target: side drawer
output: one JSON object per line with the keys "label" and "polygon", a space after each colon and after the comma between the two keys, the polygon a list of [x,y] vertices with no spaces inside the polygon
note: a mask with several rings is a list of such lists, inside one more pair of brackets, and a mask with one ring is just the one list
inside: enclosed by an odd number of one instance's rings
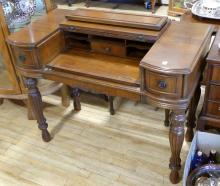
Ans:
{"label": "side drawer", "polygon": [[220,86],[210,85],[209,96],[209,100],[220,102]]}
{"label": "side drawer", "polygon": [[220,84],[220,65],[213,65],[212,68],[212,74],[211,81],[215,81],[213,82],[218,83]]}
{"label": "side drawer", "polygon": [[207,106],[207,114],[213,116],[220,117],[220,103],[218,102],[212,102],[208,101]]}
{"label": "side drawer", "polygon": [[176,97],[180,95],[181,95],[182,85],[182,80],[181,76],[163,75],[154,72],[146,71],[146,72],[145,78],[146,82],[146,88],[150,91],[154,93],[165,94]]}
{"label": "side drawer", "polygon": [[39,66],[37,62],[36,56],[35,54],[35,50],[30,48],[18,47],[13,47],[14,55],[15,61],[18,66],[21,66],[33,68],[33,67],[36,68]]}
{"label": "side drawer", "polygon": [[113,41],[102,39],[92,39],[91,42],[91,48],[93,52],[101,53],[115,56],[124,57],[126,56],[126,53],[125,42],[121,41]]}

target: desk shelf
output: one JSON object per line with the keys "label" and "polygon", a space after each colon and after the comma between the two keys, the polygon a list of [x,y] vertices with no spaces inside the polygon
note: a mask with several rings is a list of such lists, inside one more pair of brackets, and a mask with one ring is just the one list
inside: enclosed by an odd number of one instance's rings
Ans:
{"label": "desk shelf", "polygon": [[139,60],[122,58],[120,57],[111,56],[103,54],[94,54],[94,53],[72,50],[61,54],[56,57],[52,62],[47,65],[55,70],[61,71],[59,70],[71,72],[74,74],[76,74],[97,79],[121,83],[125,85],[136,86],[140,86],[139,64]]}

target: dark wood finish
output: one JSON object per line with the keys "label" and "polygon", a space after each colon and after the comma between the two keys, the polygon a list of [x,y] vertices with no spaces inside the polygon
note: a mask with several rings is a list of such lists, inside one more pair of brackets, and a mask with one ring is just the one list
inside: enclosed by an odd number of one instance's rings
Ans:
{"label": "dark wood finish", "polygon": [[170,126],[170,109],[165,109],[165,115],[164,126],[166,126],[166,127]]}
{"label": "dark wood finish", "polygon": [[[80,103],[79,98],[78,89],[83,89],[90,90],[111,96],[118,96],[145,103],[150,103],[158,107],[171,110],[171,118],[170,139],[171,155],[170,164],[171,172],[170,179],[173,184],[179,182],[180,153],[184,137],[184,129],[185,113],[188,108],[198,86],[204,65],[204,59],[208,51],[211,37],[213,31],[213,27],[201,24],[172,23],[168,20],[161,30],[153,30],[123,26],[102,24],[91,22],[66,20],[59,24],[64,19],[65,15],[70,15],[72,12],[65,10],[54,10],[46,16],[17,33],[13,34],[8,38],[8,42],[12,48],[15,56],[17,51],[27,48],[34,54],[34,61],[30,62],[20,63],[17,57],[14,62],[22,76],[28,78],[44,78],[64,83],[72,87],[78,87],[74,90],[75,108],[79,108]],[[48,60],[42,60],[47,58],[39,49],[43,42],[45,46],[49,43],[59,47],[56,49]],[[109,41],[111,37],[111,46],[115,51],[112,53],[106,53],[100,50],[100,46],[106,46]],[[102,41],[94,49],[94,38],[101,37]],[[36,86],[31,86],[28,93],[32,94],[33,89],[36,95]],[[132,21],[137,15],[129,15]],[[124,53],[115,55],[116,51]],[[31,100],[34,96],[30,95]]]}
{"label": "dark wood finish", "polygon": [[109,96],[109,110],[111,115],[114,115],[115,113],[114,106],[113,102],[114,98],[113,96]]}
{"label": "dark wood finish", "polygon": [[68,5],[68,6],[72,6],[72,5],[74,2],[74,0],[66,0],[66,1]]}
{"label": "dark wood finish", "polygon": [[38,127],[42,132],[42,138],[45,142],[49,142],[51,138],[49,133],[47,129],[48,125],[45,118],[43,114],[42,100],[41,95],[37,87],[37,80],[32,78],[27,78],[25,81],[25,85],[26,85],[28,89],[28,93],[29,101],[38,123]]}
{"label": "dark wood finish", "polygon": [[73,102],[74,110],[76,111],[80,111],[81,110],[80,95],[80,90],[77,88],[72,88],[72,92]]}
{"label": "dark wood finish", "polygon": [[211,83],[209,91],[209,100],[212,101],[220,102],[220,86],[212,85]]}
{"label": "dark wood finish", "polygon": [[192,99],[190,104],[188,114],[187,121],[186,125],[187,129],[185,136],[185,140],[188,142],[191,142],[194,136],[194,134],[193,130],[196,126],[196,122],[197,120],[196,116],[196,112],[198,104],[200,98],[201,92],[200,86],[198,86]]}
{"label": "dark wood finish", "polygon": [[[218,28],[219,30],[219,25],[220,21],[218,20],[212,19],[208,19],[199,17],[192,14],[190,10],[189,10],[183,14],[180,19],[182,21],[188,23],[197,23],[208,24],[212,24],[214,27],[214,32],[217,32]],[[207,66],[206,66],[204,71],[203,73],[202,82],[200,82],[204,85],[205,85],[207,80],[206,81],[207,77]]]}
{"label": "dark wood finish", "polygon": [[203,106],[201,114],[200,114],[197,126],[198,131],[199,130],[205,130],[206,126],[210,127],[215,127],[220,128],[220,99],[219,95],[220,85],[220,80],[219,76],[220,70],[220,58],[218,45],[220,42],[220,32],[218,31],[211,49],[206,61],[207,61],[207,71],[206,86],[205,97]]}
{"label": "dark wood finish", "polygon": [[184,130],[185,114],[185,110],[174,110],[176,111],[171,111],[170,118],[170,131],[169,136],[171,152],[172,152],[171,155],[170,162],[169,166],[171,170],[170,177],[171,182],[174,183],[174,184],[179,182],[180,178],[179,174],[178,170],[179,171],[181,167],[181,163],[180,154],[184,138]]}
{"label": "dark wood finish", "polygon": [[124,13],[120,13],[109,11],[100,11],[94,10],[80,9],[76,9],[78,10],[72,12],[71,14],[66,16],[67,20],[84,22],[91,23],[97,23],[111,25],[134,28],[140,28],[154,30],[161,30],[162,28],[166,23],[168,18],[167,17],[151,16],[144,16],[136,14],[130,15],[132,14]]}
{"label": "dark wood finish", "polygon": [[0,105],[2,105],[4,101],[4,99],[2,98],[0,98]]}

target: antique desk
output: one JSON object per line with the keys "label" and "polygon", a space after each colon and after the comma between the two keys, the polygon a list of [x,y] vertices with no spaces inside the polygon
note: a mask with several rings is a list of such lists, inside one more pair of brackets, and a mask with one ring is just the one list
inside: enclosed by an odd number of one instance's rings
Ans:
{"label": "antique desk", "polygon": [[171,170],[170,179],[173,184],[179,181],[179,170],[181,166],[180,154],[184,137],[184,124],[188,107],[189,109],[186,138],[189,142],[193,136],[193,129],[195,126],[195,113],[199,97],[200,88],[199,85],[200,78],[204,65],[204,59],[208,51],[211,35],[213,31],[212,26],[201,24],[179,23],[175,22],[171,23],[167,17],[144,16],[120,13],[105,12],[83,9],[79,9],[74,11],[62,10],[57,9],[20,31],[8,37],[8,42],[14,57],[14,62],[17,68],[25,80],[29,93],[29,100],[35,112],[39,128],[42,132],[42,139],[47,142],[50,141],[50,135],[47,129],[48,124],[43,114],[41,96],[36,84],[36,78],[44,78],[64,83],[75,88],[74,95],[74,106],[76,110],[80,110],[79,93],[77,88],[82,88],[102,93],[111,96],[120,96],[133,100],[140,101],[170,110],[170,132],[169,136],[171,152],[170,164],[169,166]]}

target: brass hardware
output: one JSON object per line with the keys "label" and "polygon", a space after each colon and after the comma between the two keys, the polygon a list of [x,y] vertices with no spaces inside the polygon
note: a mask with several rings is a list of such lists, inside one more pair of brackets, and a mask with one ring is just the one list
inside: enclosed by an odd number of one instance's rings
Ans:
{"label": "brass hardware", "polygon": [[144,36],[142,35],[138,35],[137,38],[138,40],[143,41],[144,40]]}
{"label": "brass hardware", "polygon": [[69,29],[71,31],[75,31],[77,29],[73,26],[70,26]]}
{"label": "brass hardware", "polygon": [[165,89],[167,86],[166,81],[162,80],[159,80],[158,83],[158,87],[162,89]]}
{"label": "brass hardware", "polygon": [[106,52],[111,52],[111,48],[107,47],[104,49]]}
{"label": "brass hardware", "polygon": [[19,54],[18,58],[21,63],[22,61],[22,63],[26,61],[26,55],[22,54]]}

